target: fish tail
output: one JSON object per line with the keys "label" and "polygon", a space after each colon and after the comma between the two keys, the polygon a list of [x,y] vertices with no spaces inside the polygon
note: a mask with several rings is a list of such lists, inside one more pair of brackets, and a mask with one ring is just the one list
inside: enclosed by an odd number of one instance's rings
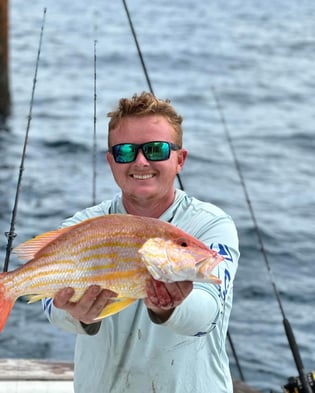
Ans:
{"label": "fish tail", "polygon": [[7,297],[6,293],[6,289],[3,280],[3,278],[6,273],[2,273],[1,275],[0,273],[0,333],[1,333],[6,323],[15,302],[15,299],[9,298]]}

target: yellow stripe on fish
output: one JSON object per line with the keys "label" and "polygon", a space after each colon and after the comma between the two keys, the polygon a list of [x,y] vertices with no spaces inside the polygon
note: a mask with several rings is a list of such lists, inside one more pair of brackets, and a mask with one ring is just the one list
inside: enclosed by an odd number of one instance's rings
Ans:
{"label": "yellow stripe on fish", "polygon": [[73,301],[77,301],[91,284],[97,284],[119,294],[114,303],[104,309],[98,318],[102,318],[120,311],[136,300],[146,297],[145,289],[147,280],[153,275],[162,281],[198,280],[216,284],[220,281],[210,273],[224,258],[198,240],[171,224],[157,219],[130,215],[113,214],[92,218],[75,225],[45,233],[17,246],[14,250],[19,259],[29,261],[12,272],[0,274],[0,332],[3,328],[17,297],[27,296],[36,301],[44,297],[53,297],[63,287],[72,287],[74,291]]}

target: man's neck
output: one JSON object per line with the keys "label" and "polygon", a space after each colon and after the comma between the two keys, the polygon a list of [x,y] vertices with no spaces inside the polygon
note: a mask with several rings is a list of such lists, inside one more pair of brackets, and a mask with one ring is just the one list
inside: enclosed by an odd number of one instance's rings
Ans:
{"label": "man's neck", "polygon": [[147,217],[158,218],[171,206],[173,202],[175,197],[175,192],[172,197],[165,198],[165,200],[157,200],[157,201],[145,199],[132,198],[123,196],[123,203],[126,210],[128,214],[130,214]]}

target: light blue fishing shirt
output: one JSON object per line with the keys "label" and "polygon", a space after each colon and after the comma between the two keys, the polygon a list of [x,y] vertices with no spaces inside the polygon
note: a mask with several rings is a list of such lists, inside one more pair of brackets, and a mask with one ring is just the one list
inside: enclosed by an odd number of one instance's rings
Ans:
{"label": "light blue fishing shirt", "polygon": [[[43,303],[45,312],[50,322],[64,330],[77,334],[75,353],[75,372],[74,381],[75,393],[202,393],[232,393],[233,389],[226,349],[226,339],[228,324],[232,306],[233,282],[237,269],[239,256],[237,231],[231,217],[213,204],[202,202],[180,190],[176,190],[175,201],[159,218],[173,224],[202,241],[211,248],[216,250],[226,258],[215,269],[213,273],[223,280],[221,285],[194,283],[194,289],[181,305],[177,307],[166,322],[159,324],[151,318],[142,300],[137,301],[121,312],[105,319],[97,325],[91,325],[88,329],[64,311],[53,306],[51,299],[45,299]],[[85,219],[110,213],[126,213],[122,203],[121,195],[117,194],[113,200],[105,201],[96,206],[85,209],[64,222],[63,226],[73,225]]]}

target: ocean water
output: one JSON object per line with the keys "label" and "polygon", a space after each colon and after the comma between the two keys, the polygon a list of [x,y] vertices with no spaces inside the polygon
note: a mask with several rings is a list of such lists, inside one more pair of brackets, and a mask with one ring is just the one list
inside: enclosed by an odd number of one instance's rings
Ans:
{"label": "ocean water", "polygon": [[[279,292],[283,307],[294,331],[306,371],[315,370],[314,252],[315,236],[315,131],[315,2],[310,0],[278,0],[262,2],[257,0],[196,2],[192,0],[154,1],[135,0],[127,2],[155,94],[162,98],[169,98],[184,118],[184,141],[190,155],[181,177],[185,190],[201,199],[216,203],[232,215],[239,230],[241,251],[240,265],[235,285],[234,307],[230,325],[230,333],[247,383],[264,392],[279,391],[289,376],[298,375],[284,331],[280,310],[273,291],[272,279]],[[96,52],[96,116],[97,146],[96,201],[109,198],[118,191],[105,161],[107,130],[106,113],[111,110],[119,98],[148,89],[122,2],[83,2],[10,0],[10,83],[12,99],[12,114],[0,135],[0,260],[4,262],[7,239],[4,234],[9,228],[27,123],[44,8],[47,6],[30,130],[15,228],[17,244],[37,234],[57,227],[64,218],[93,203],[94,61],[94,48]],[[44,358],[58,360],[72,360],[74,337],[49,326],[39,304],[27,305],[22,298],[17,303],[0,338],[0,357]],[[268,273],[248,207],[253,208],[272,273]],[[226,123],[249,196],[246,198],[224,129]],[[231,364],[234,377],[239,378],[232,353]],[[12,255],[9,269],[17,267],[19,263]],[[220,101],[222,112],[218,110],[216,96]]]}

